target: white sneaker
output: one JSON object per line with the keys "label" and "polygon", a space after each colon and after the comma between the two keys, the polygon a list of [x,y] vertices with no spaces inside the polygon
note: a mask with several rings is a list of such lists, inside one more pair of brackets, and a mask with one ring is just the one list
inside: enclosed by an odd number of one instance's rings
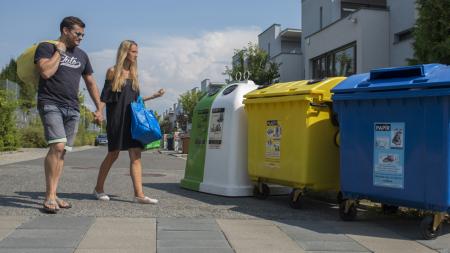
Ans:
{"label": "white sneaker", "polygon": [[153,199],[146,196],[142,197],[144,198],[135,197],[134,200],[135,202],[143,204],[157,204],[158,202],[158,200],[157,199]]}
{"label": "white sneaker", "polygon": [[108,195],[103,192],[104,193],[99,193],[94,189],[93,193],[98,200],[107,201],[111,200],[110,199]]}

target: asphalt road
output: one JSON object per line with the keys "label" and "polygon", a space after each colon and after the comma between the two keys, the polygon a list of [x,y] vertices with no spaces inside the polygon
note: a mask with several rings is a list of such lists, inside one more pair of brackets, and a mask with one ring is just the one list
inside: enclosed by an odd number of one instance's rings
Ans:
{"label": "asphalt road", "polygon": [[[95,200],[92,194],[95,184],[99,166],[106,153],[106,146],[66,154],[64,171],[58,189],[58,196],[71,201],[74,207],[68,210],[64,210],[61,214],[70,216],[145,217],[179,217],[232,218],[299,219],[313,220],[318,219],[337,220],[336,205],[314,200],[306,200],[303,210],[295,210],[290,208],[287,203],[287,196],[273,196],[266,200],[259,200],[249,197],[230,198],[201,193],[183,189],[179,187],[179,181],[184,177],[185,160],[169,155],[156,152],[144,152],[142,156],[143,170],[143,182],[145,194],[160,200],[159,205],[140,205],[132,202],[133,198],[132,182],[129,173],[129,160],[127,152],[122,152],[110,172],[104,189],[113,199],[107,203]],[[0,215],[41,215],[40,210],[43,201],[44,183],[43,158],[23,162],[0,166]]]}

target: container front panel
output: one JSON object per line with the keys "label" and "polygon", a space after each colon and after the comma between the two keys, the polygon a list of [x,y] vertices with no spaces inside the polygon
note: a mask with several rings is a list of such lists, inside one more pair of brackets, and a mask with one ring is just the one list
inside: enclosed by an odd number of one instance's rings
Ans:
{"label": "container front panel", "polygon": [[210,112],[210,109],[215,96],[207,96],[201,99],[195,108],[194,111],[192,123],[192,128],[190,134],[189,152],[186,164],[185,175],[184,179],[180,181],[182,186],[189,189],[195,190],[199,190],[199,184],[203,181],[205,157],[207,135]]}
{"label": "container front panel", "polygon": [[426,98],[415,98],[335,101],[335,108],[339,115],[341,135],[341,187],[346,197],[361,198],[368,198],[380,202],[412,207],[436,210],[445,210],[449,207],[448,142],[448,133],[449,129],[448,112],[449,108],[448,97],[428,97]]}
{"label": "container front panel", "polygon": [[339,182],[338,159],[337,147],[334,146],[334,135],[336,131],[329,119],[329,108],[311,108],[308,100],[300,98],[292,101],[279,101],[275,98],[265,99],[266,103],[261,103],[261,97],[259,103],[247,103],[245,107],[248,117],[248,168],[250,177],[254,181],[261,180],[298,188],[306,187],[318,190],[332,188],[336,188]]}

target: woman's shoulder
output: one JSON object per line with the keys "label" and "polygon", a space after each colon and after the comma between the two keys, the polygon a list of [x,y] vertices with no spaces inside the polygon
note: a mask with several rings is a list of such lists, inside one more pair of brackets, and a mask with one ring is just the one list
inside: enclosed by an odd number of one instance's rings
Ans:
{"label": "woman's shoulder", "polygon": [[106,80],[112,80],[114,78],[114,74],[115,70],[114,67],[109,67],[111,68],[108,68],[106,75]]}

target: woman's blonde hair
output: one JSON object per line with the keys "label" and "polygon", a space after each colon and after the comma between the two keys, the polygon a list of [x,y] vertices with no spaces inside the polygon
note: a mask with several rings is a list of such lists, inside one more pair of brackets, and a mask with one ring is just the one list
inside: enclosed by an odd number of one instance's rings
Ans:
{"label": "woman's blonde hair", "polygon": [[[137,43],[131,40],[124,40],[120,45],[117,52],[116,65],[115,63],[112,81],[112,91],[116,92],[120,92],[125,82],[125,77],[121,74],[124,67],[124,63],[131,47],[133,45],[137,46]],[[132,89],[136,91],[139,89],[139,86],[137,70],[137,61],[131,62],[130,69],[129,77],[132,81]]]}

